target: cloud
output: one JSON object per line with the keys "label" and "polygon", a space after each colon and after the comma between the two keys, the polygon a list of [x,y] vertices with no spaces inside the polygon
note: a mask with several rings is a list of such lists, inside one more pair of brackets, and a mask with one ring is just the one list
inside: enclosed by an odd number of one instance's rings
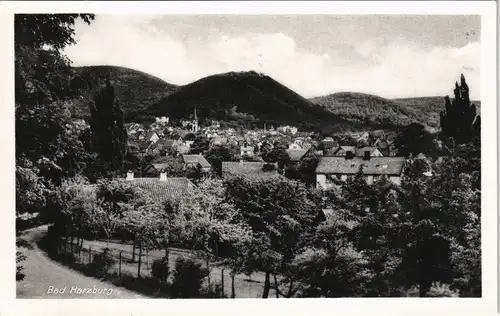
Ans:
{"label": "cloud", "polygon": [[443,95],[452,93],[453,84],[463,72],[467,79],[474,99],[479,99],[480,59],[480,45],[476,42],[460,47],[436,47],[425,50],[414,43],[394,42],[386,44],[376,38],[349,48],[352,52],[351,57],[340,58],[339,50],[345,51],[346,47],[332,48],[327,54],[307,51],[298,46],[295,40],[286,34],[286,29],[281,33],[244,33],[231,37],[219,30],[204,41],[193,43],[173,39],[167,28],[160,29],[153,24],[150,17],[100,16],[89,26],[78,24],[76,28],[77,45],[67,48],[65,52],[76,65],[115,65],[128,67],[149,73],[175,84],[185,84],[206,76],[223,72],[253,70],[267,74],[306,97],[316,96],[341,91],[353,91],[369,93],[391,98],[400,97]]}

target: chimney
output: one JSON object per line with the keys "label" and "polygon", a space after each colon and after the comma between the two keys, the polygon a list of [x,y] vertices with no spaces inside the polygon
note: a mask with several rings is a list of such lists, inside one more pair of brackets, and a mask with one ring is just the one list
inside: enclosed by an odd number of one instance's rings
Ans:
{"label": "chimney", "polygon": [[345,155],[345,158],[348,159],[353,159],[354,157],[354,153],[351,151],[347,151]]}
{"label": "chimney", "polygon": [[160,176],[159,180],[162,181],[167,181],[167,174],[165,170],[163,170],[160,172]]}
{"label": "chimney", "polygon": [[130,171],[127,172],[126,180],[129,181],[134,180],[134,172]]}
{"label": "chimney", "polygon": [[370,160],[370,151],[364,151],[363,161],[364,160]]}

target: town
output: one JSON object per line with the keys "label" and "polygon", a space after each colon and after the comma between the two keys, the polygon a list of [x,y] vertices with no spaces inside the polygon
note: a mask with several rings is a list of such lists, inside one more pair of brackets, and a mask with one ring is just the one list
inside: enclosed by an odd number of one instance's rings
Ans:
{"label": "town", "polygon": [[[150,160],[143,169],[129,171],[137,177],[158,177],[164,173],[167,179],[172,176],[165,171],[172,160],[177,160],[185,173],[195,177],[214,173],[219,176],[236,175],[254,177],[266,177],[273,174],[286,175],[288,170],[298,165],[306,158],[317,158],[318,165],[315,171],[317,188],[327,188],[331,176],[343,181],[349,177],[353,177],[362,166],[367,181],[371,184],[384,174],[392,181],[399,184],[405,158],[399,155],[394,143],[396,132],[378,130],[344,134],[339,137],[304,132],[293,126],[282,126],[266,128],[265,123],[262,129],[246,130],[241,127],[221,127],[221,122],[213,121],[207,126],[199,126],[195,107],[192,120],[180,120],[174,123],[165,117],[156,117],[154,122],[146,125],[137,123],[126,124],[129,148],[142,158]],[[215,171],[207,156],[221,149],[231,153],[230,161],[219,161]],[[266,171],[264,167],[268,164],[276,164],[276,168]],[[132,175],[126,179],[133,180]]]}

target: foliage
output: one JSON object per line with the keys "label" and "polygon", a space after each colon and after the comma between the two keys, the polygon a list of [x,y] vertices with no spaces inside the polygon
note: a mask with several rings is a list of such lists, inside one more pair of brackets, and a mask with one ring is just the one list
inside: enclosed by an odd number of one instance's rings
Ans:
{"label": "foliage", "polygon": [[16,135],[16,190],[17,212],[43,210],[51,190],[65,178],[72,177],[85,168],[87,157],[78,133],[73,130],[72,122],[66,101],[78,93],[78,88],[72,84],[73,75],[68,60],[60,53],[64,47],[75,43],[73,38],[75,20],[80,18],[89,24],[94,15],[84,14],[17,14],[14,19],[15,37],[15,103]]}
{"label": "foliage", "polygon": [[407,157],[411,155],[416,156],[421,153],[427,154],[432,148],[432,137],[429,132],[426,131],[424,125],[413,123],[405,127],[404,127],[400,134],[395,138],[394,144],[398,150],[398,153],[403,156]]}
{"label": "foliage", "polygon": [[238,154],[236,150],[231,150],[234,149],[227,146],[213,146],[208,152],[206,156],[206,160],[210,163],[215,173],[219,175],[221,174],[222,164],[223,161],[238,161]]}
{"label": "foliage", "polygon": [[466,82],[465,78],[462,73],[460,80],[460,86],[457,81],[455,84],[453,103],[447,95],[445,99],[445,110],[442,111],[440,115],[441,130],[443,135],[449,137],[453,137],[459,144],[470,140],[474,137],[479,137],[480,128],[478,126],[474,126],[476,117],[476,109],[475,105],[471,104],[469,96],[469,88]]}
{"label": "foliage", "polygon": [[283,144],[279,143],[278,143],[268,152],[263,152],[262,157],[265,162],[272,163],[278,163],[278,165],[281,169],[289,160],[289,156],[286,150],[287,149]]}
{"label": "foliage", "polygon": [[98,276],[96,277],[102,278],[108,275],[110,271],[110,270],[114,265],[117,262],[111,254],[110,251],[107,247],[104,251],[95,255],[92,262],[89,267],[89,268],[93,275]]}
{"label": "foliage", "polygon": [[89,106],[93,101],[93,96],[101,83],[107,79],[111,80],[114,84],[117,97],[120,101],[121,107],[124,112],[126,121],[146,122],[151,123],[155,122],[154,117],[138,115],[140,111],[148,107],[167,95],[173,92],[177,87],[149,74],[136,70],[123,67],[113,66],[86,66],[82,67],[73,67],[76,77],[74,81],[83,87],[80,92],[78,98],[72,100],[72,105],[71,112],[76,117],[87,119],[90,117],[90,110]]}
{"label": "foliage", "polygon": [[153,277],[158,278],[159,281],[164,284],[167,282],[170,271],[169,268],[169,261],[167,257],[163,257],[163,258],[155,260],[152,265],[152,269],[151,273]]}
{"label": "foliage", "polygon": [[117,100],[115,94],[115,89],[108,81],[103,89],[98,93],[94,99],[95,103],[91,105],[90,109],[91,113],[91,118],[90,122],[92,133],[92,145],[91,149],[98,154],[98,157],[104,165],[107,165],[106,171],[123,171],[123,165],[126,152],[127,134],[124,125],[123,113]]}
{"label": "foliage", "polygon": [[270,285],[269,278],[271,273],[279,273],[287,271],[292,259],[299,249],[301,239],[314,230],[315,220],[318,210],[315,205],[308,197],[308,193],[304,186],[294,181],[283,178],[259,181],[254,181],[237,178],[226,181],[227,193],[230,201],[240,212],[243,221],[251,227],[254,236],[250,242],[252,246],[248,247],[247,260],[245,269],[248,274],[258,270],[266,272],[266,285],[264,289],[263,297],[267,297]]}
{"label": "foliage", "polygon": [[[372,95],[359,93],[347,92],[341,92],[312,99],[313,102],[326,108],[331,112],[352,123],[364,124],[368,126],[379,128],[387,128],[392,129],[404,126],[414,122],[418,122],[423,124],[427,124],[428,120],[422,120],[420,111],[414,108],[409,107],[400,102],[387,99]],[[327,134],[331,134],[331,129]]]}
{"label": "foliage", "polygon": [[175,269],[173,272],[173,280],[171,288],[173,297],[178,298],[199,298],[201,294],[201,288],[204,280],[208,275],[208,270],[202,267],[200,263],[192,259],[188,258],[179,257],[176,262]]}
{"label": "foliage", "polygon": [[209,140],[204,137],[199,136],[197,137],[196,137],[190,147],[190,153],[193,154],[204,154],[209,148]]}
{"label": "foliage", "polygon": [[320,159],[320,157],[314,154],[311,155],[307,154],[301,161],[300,160],[297,164],[289,166],[285,171],[285,176],[288,178],[301,181],[306,184],[306,186],[316,186],[316,173],[315,171]]}

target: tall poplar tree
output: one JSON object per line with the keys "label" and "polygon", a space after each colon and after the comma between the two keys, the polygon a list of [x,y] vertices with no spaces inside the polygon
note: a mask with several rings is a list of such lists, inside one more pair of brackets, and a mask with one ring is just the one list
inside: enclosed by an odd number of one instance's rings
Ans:
{"label": "tall poplar tree", "polygon": [[124,116],[115,93],[115,90],[108,78],[105,87],[95,96],[94,103],[90,105],[91,117],[90,123],[92,131],[92,151],[98,153],[100,162],[108,171],[117,172],[123,171],[124,161],[126,152],[127,134],[124,125]]}
{"label": "tall poplar tree", "polygon": [[454,92],[454,98],[452,102],[448,96],[445,97],[445,110],[442,111],[440,115],[440,122],[443,135],[449,137],[453,137],[457,143],[462,143],[471,140],[480,129],[480,119],[476,120],[476,109],[475,105],[471,104],[469,94],[469,89],[464,76],[462,73],[460,81],[460,85],[456,81]]}

